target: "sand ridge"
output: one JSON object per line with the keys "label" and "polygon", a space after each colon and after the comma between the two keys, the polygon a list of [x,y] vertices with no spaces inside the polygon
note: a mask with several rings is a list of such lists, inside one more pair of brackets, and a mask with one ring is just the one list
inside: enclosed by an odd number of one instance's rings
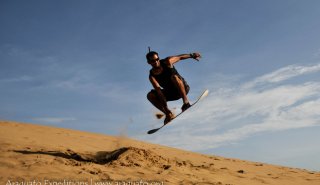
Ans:
{"label": "sand ridge", "polygon": [[[257,185],[261,184],[302,185],[320,185],[320,173],[299,169],[247,161],[200,154],[134,140],[123,137],[115,137],[73,130],[40,125],[4,121],[0,121],[0,182],[8,185],[8,181],[15,182],[85,182],[77,185],[91,185],[98,182],[107,182],[115,184],[121,182],[128,184],[157,184],[202,184],[225,185]],[[59,185],[75,185],[75,183],[68,184],[64,183]],[[44,183],[33,185],[44,185]]]}

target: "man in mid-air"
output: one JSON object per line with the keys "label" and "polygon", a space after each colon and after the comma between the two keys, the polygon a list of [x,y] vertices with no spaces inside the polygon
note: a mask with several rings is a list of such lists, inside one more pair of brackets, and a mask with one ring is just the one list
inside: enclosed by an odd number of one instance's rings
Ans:
{"label": "man in mid-air", "polygon": [[174,117],[174,115],[168,107],[167,102],[177,100],[182,97],[183,103],[181,108],[183,112],[191,106],[188,99],[187,95],[189,91],[190,87],[185,80],[178,72],[175,68],[174,64],[182,60],[191,58],[197,60],[198,62],[201,57],[200,53],[196,53],[184,54],[174,56],[170,56],[164,59],[160,59],[158,53],[154,51],[149,51],[146,56],[147,61],[152,67],[151,71],[150,69],[149,79],[154,89],[151,90],[147,95],[148,100],[157,108],[166,115],[164,120],[164,124],[169,123]]}

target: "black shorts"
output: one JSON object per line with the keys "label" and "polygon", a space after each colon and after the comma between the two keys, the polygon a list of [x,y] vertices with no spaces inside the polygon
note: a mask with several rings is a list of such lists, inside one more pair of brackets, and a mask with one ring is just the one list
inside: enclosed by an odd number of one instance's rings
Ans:
{"label": "black shorts", "polygon": [[[166,98],[167,101],[174,101],[179,99],[182,98],[180,94],[178,89],[176,87],[172,87],[172,88],[161,89],[162,92]],[[187,95],[190,89],[189,85],[184,81],[184,85],[186,93]],[[152,89],[154,90],[151,90],[151,92],[156,94],[157,96],[157,94],[156,90]]]}

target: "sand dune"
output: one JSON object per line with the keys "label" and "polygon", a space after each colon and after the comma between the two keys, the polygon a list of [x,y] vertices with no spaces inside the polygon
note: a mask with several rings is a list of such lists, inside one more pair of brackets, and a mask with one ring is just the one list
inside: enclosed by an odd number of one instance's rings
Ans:
{"label": "sand dune", "polygon": [[96,185],[119,184],[200,184],[227,185],[257,185],[261,184],[282,185],[320,185],[320,173],[301,169],[291,168],[260,163],[200,154],[142,142],[122,137],[115,137],[66,129],[37,125],[4,121],[0,121],[0,183],[8,185]]}

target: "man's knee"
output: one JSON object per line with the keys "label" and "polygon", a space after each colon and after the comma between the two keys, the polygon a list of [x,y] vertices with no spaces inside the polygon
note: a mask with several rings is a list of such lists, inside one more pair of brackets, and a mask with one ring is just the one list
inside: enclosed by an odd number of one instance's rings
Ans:
{"label": "man's knee", "polygon": [[178,75],[172,75],[171,78],[171,80],[175,83],[179,84],[183,83],[181,79]]}
{"label": "man's knee", "polygon": [[179,88],[185,89],[185,92],[188,93],[190,88],[189,86],[184,79],[180,77],[177,75],[172,75],[171,78],[175,85]]}
{"label": "man's knee", "polygon": [[147,94],[147,98],[150,102],[154,101],[154,100],[156,97],[155,92],[151,91]]}

